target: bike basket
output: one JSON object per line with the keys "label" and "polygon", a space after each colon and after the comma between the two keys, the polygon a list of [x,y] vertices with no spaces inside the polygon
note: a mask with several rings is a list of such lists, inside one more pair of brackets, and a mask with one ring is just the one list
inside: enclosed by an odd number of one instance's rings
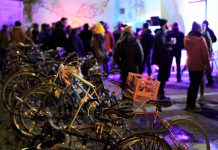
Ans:
{"label": "bike basket", "polygon": [[130,72],[128,75],[127,79],[127,83],[131,90],[133,94],[132,95],[133,100],[138,100],[142,101],[151,100],[155,100],[157,99],[158,89],[159,91],[160,82],[149,76],[133,73]]}

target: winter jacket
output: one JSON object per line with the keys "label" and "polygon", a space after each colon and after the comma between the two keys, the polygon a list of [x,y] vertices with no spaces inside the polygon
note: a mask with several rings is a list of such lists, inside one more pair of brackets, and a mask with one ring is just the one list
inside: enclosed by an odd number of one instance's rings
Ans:
{"label": "winter jacket", "polygon": [[98,61],[99,62],[101,63],[104,59],[106,56],[106,51],[104,47],[104,39],[105,38],[101,37],[101,35],[93,35],[92,39],[91,40],[90,46],[93,53],[93,54]]}
{"label": "winter jacket", "polygon": [[[156,64],[159,65],[163,63],[167,63],[169,55],[169,49],[171,48],[172,44],[171,45],[170,40],[169,38],[165,32],[164,30],[160,29],[158,30],[156,30],[156,34],[154,38],[153,49],[152,60],[152,64]],[[163,62],[159,60],[164,60],[167,62]]]}
{"label": "winter jacket", "polygon": [[21,28],[17,26],[16,26],[12,29],[11,34],[11,41],[16,43],[20,42],[25,43],[30,43],[31,39],[28,37],[27,36]]}
{"label": "winter jacket", "polygon": [[5,50],[6,49],[8,45],[10,40],[10,36],[8,32],[6,31],[1,31],[0,34],[0,50]]}
{"label": "winter jacket", "polygon": [[137,71],[142,63],[144,58],[144,55],[142,47],[138,39],[134,38],[128,40],[126,39],[122,40],[118,40],[114,51],[115,51],[114,57],[115,61],[119,66],[122,69],[132,71]]}
{"label": "winter jacket", "polygon": [[81,39],[83,42],[85,53],[92,51],[90,49],[90,43],[92,36],[93,35],[91,30],[84,30],[82,31],[81,31],[80,35],[79,35]]}
{"label": "winter jacket", "polygon": [[105,48],[107,52],[112,52],[114,45],[114,41],[113,36],[108,30],[105,34]]}
{"label": "winter jacket", "polygon": [[213,44],[214,43],[218,40],[217,39],[213,31],[214,30],[212,30],[208,27],[207,26],[206,30],[209,34],[211,38]]}
{"label": "winter jacket", "polygon": [[184,33],[180,32],[178,29],[174,29],[174,30],[167,32],[167,37],[168,35],[169,39],[174,38],[176,39],[176,43],[172,45],[172,49],[174,52],[178,52],[181,53],[181,51],[184,47]]}
{"label": "winter jacket", "polygon": [[201,35],[197,34],[193,32],[190,32],[187,37],[186,35],[184,39],[184,44],[185,48],[187,51],[187,60],[186,65],[189,70],[194,71],[202,71],[206,69],[206,67],[208,68],[210,67],[209,60],[209,52],[205,38]]}
{"label": "winter jacket", "polygon": [[151,48],[152,50],[154,36],[151,34],[151,30],[150,29],[146,29],[148,30],[143,31],[141,37],[141,43],[144,53],[144,55],[145,59],[150,56]]}
{"label": "winter jacket", "polygon": [[75,51],[80,57],[83,56],[84,52],[84,47],[83,43],[81,39],[77,34],[76,31],[72,31],[68,40],[67,41],[67,50],[68,52]]}

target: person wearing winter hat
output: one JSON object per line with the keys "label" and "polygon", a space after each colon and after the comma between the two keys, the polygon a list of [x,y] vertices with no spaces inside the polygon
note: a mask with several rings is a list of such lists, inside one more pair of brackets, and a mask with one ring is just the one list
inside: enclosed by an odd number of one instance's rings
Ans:
{"label": "person wearing winter hat", "polygon": [[[209,46],[209,53],[211,58],[211,56],[213,52],[213,47],[212,49],[213,42],[214,44],[217,40],[217,38],[212,29],[209,28],[209,24],[207,20],[205,20],[202,22],[202,26],[204,26],[204,28],[203,35],[206,36],[206,40]],[[212,86],[214,85],[214,81],[212,77],[211,73],[206,72],[207,82],[206,86]],[[210,39],[209,41],[207,40]]]}
{"label": "person wearing winter hat", "polygon": [[144,57],[144,53],[140,42],[134,35],[132,31],[132,27],[130,26],[126,26],[123,31],[121,36],[118,40],[116,44],[114,52],[114,59],[116,63],[117,63],[120,69],[120,77],[122,81],[122,90],[124,90],[127,86],[126,82],[127,80],[128,72],[139,73],[139,68],[142,64]]}
{"label": "person wearing winter hat", "polygon": [[130,26],[126,26],[123,31],[125,32],[132,33],[132,27]]}
{"label": "person wearing winter hat", "polygon": [[202,81],[205,70],[209,72],[210,72],[209,53],[209,52],[205,38],[202,36],[201,31],[201,27],[197,22],[193,22],[191,31],[184,39],[184,46],[187,51],[187,56],[186,67],[188,68],[189,74],[190,82],[187,93],[187,97],[186,106],[185,110],[195,112],[202,110],[200,108],[195,105],[199,88]]}
{"label": "person wearing winter hat", "polygon": [[194,21],[192,25],[192,30],[190,30],[197,33],[201,33],[201,27],[199,23],[198,25],[198,23]]}
{"label": "person wearing winter hat", "polygon": [[106,51],[104,46],[105,44],[105,40],[104,33],[105,35],[105,30],[102,24],[101,23],[97,23],[94,27],[93,30],[93,34],[90,44],[91,51],[92,51],[94,56],[97,60],[100,66],[101,66],[102,72],[108,73],[108,67],[104,65],[105,63],[103,62],[107,60],[106,55]]}
{"label": "person wearing winter hat", "polygon": [[94,27],[93,31],[95,35],[96,34],[104,34],[105,32],[105,30],[102,24],[101,23],[97,23]]}
{"label": "person wearing winter hat", "polygon": [[159,68],[158,73],[157,80],[160,81],[160,85],[158,93],[158,99],[170,99],[170,98],[165,96],[165,92],[164,89],[166,82],[168,79],[170,75],[170,70],[169,55],[169,51],[171,44],[171,43],[167,35],[166,31],[168,28],[167,22],[169,22],[165,19],[161,19],[159,20],[160,26],[161,28],[157,30],[154,38],[153,51],[152,60],[152,64],[154,64],[158,65]]}

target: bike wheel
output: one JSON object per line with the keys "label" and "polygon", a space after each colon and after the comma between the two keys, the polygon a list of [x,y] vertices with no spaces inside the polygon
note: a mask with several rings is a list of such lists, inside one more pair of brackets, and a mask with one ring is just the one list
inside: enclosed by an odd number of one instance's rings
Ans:
{"label": "bike wheel", "polygon": [[202,127],[201,125],[196,122],[192,120],[186,119],[177,119],[169,122],[170,127],[168,127],[169,132],[165,135],[164,134],[164,139],[168,142],[173,149],[178,150],[184,149],[187,150],[210,150],[210,145],[208,137],[206,132]]}
{"label": "bike wheel", "polygon": [[119,144],[118,146],[120,150],[169,150],[171,149],[168,143],[163,139],[157,136],[151,135],[138,135],[126,139],[120,143]]}
{"label": "bike wheel", "polygon": [[28,90],[42,83],[43,81],[43,79],[36,74],[37,73],[26,71],[21,71],[23,72],[18,72],[9,77],[3,85],[2,92],[2,99],[4,104],[8,111],[10,111],[15,96],[22,96],[23,93]]}
{"label": "bike wheel", "polygon": [[34,88],[29,91],[22,97],[23,101],[24,102],[18,101],[16,104],[14,108],[12,113],[10,115],[11,123],[15,130],[19,132],[22,136],[31,137],[34,135],[39,135],[42,129],[41,128],[46,121],[41,116],[42,113],[49,113],[52,115],[52,119],[56,122],[59,118],[59,113],[58,108],[59,98],[62,91],[62,89],[60,86],[53,84],[43,84]]}

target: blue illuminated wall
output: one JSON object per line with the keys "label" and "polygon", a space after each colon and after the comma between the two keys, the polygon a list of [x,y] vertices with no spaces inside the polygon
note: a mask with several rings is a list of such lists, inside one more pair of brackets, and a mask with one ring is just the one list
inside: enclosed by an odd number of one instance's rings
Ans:
{"label": "blue illuminated wall", "polygon": [[21,20],[22,22],[23,18],[23,3],[21,1],[9,0],[0,0],[0,30],[3,24],[7,24],[11,26],[15,24],[13,23],[17,20]]}

